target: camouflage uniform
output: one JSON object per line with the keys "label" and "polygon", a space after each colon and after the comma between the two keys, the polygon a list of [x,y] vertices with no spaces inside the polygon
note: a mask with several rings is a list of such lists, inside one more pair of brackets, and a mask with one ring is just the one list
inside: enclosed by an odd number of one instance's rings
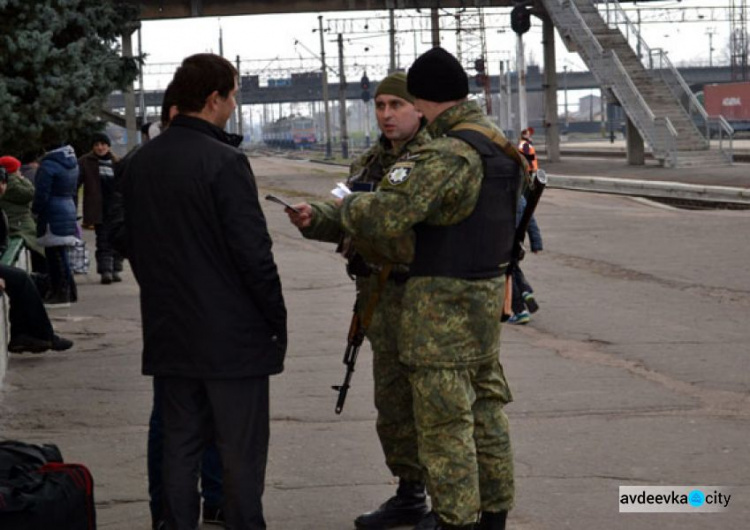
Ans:
{"label": "camouflage uniform", "polygon": [[[513,465],[507,418],[502,407],[512,399],[498,356],[504,277],[476,280],[437,276],[411,277],[406,284],[398,336],[398,347],[402,362],[409,366],[418,436],[420,462],[426,468],[428,490],[432,498],[433,509],[443,522],[453,525],[466,525],[476,522],[478,511],[499,512],[511,509],[514,494]],[[430,225],[454,225],[468,217],[477,203],[483,176],[482,158],[468,143],[444,134],[460,123],[474,123],[497,130],[474,102],[464,102],[442,113],[427,129],[434,140],[395,164],[376,193],[350,195],[341,206],[341,218],[344,229],[355,237],[386,244],[394,238],[412,233],[415,224],[424,222]]]}
{"label": "camouflage uniform", "polygon": [[[383,288],[366,335],[371,344],[373,353],[373,376],[375,388],[375,403],[378,414],[376,426],[388,467],[394,476],[413,482],[424,482],[424,473],[419,463],[417,451],[417,438],[412,409],[412,398],[407,369],[399,360],[396,333],[400,317],[404,283],[388,280]],[[383,136],[378,143],[363,154],[352,164],[350,181],[378,184],[386,170],[392,166],[397,159],[430,141],[423,129],[397,153],[393,152],[388,141]],[[344,235],[340,222],[340,210],[333,201],[311,203],[314,211],[311,226],[301,231],[306,238],[338,243]],[[411,241],[393,241],[391,245],[380,246],[382,252],[377,253],[366,243],[353,240],[354,247],[371,264],[393,263],[395,271],[404,272],[409,269],[404,265],[411,257],[410,253],[404,253],[403,248],[411,249]],[[377,273],[369,276],[358,276],[356,280],[357,288],[357,307],[361,314],[373,289],[377,288]]]}

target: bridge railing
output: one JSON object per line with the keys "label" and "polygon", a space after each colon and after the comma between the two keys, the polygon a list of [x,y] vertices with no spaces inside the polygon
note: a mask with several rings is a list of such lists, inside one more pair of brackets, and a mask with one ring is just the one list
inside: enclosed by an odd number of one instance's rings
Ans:
{"label": "bridge railing", "polygon": [[614,50],[605,51],[585,20],[573,0],[543,0],[544,5],[563,38],[568,40],[579,53],[603,88],[611,90],[620,102],[631,120],[650,146],[655,157],[670,165],[676,164],[676,144],[677,133],[668,118],[657,120],[649,106],[633,82]]}
{"label": "bridge railing", "polygon": [[[608,26],[614,29],[618,29],[631,47],[635,50],[639,59],[645,68],[654,76],[659,76],[679,103],[689,119],[703,138],[705,147],[708,148],[710,139],[714,131],[720,136],[719,148],[731,162],[732,156],[732,139],[734,132],[725,119],[719,117],[709,117],[705,109],[685,81],[683,77],[674,66],[663,49],[649,47],[636,26],[627,16],[618,0],[605,0],[604,4],[599,7],[603,14]],[[723,146],[723,139],[725,135],[729,140],[730,147],[728,153]]]}

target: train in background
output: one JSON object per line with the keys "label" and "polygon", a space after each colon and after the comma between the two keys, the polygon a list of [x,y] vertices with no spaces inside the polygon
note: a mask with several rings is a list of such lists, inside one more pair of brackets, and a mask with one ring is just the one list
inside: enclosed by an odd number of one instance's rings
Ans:
{"label": "train in background", "polygon": [[315,124],[312,118],[300,116],[294,116],[281,118],[271,123],[265,124],[262,129],[262,140],[268,146],[272,147],[296,149],[303,148],[308,148],[316,144]]}
{"label": "train in background", "polygon": [[736,131],[750,131],[750,82],[736,82],[729,83],[705,85],[703,92],[703,102],[708,116],[722,115]]}

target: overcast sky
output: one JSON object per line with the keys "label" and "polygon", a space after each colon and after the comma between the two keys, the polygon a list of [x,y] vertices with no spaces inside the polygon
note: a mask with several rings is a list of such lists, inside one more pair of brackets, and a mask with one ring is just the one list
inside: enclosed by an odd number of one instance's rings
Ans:
{"label": "overcast sky", "polygon": [[[318,15],[323,15],[326,56],[331,83],[338,79],[338,51],[336,32],[344,33],[345,62],[348,81],[357,80],[366,72],[373,80],[385,76],[389,64],[388,15],[386,11],[353,12],[336,12],[224,17],[220,19],[210,17],[143,22],[141,36],[143,51],[147,56],[144,72],[145,89],[165,88],[172,76],[176,67],[184,57],[201,52],[219,52],[219,37],[221,29],[224,56],[235,62],[237,55],[241,61],[240,70],[243,75],[259,75],[261,85],[265,85],[269,78],[286,78],[293,72],[320,71],[320,40]],[[632,21],[636,21],[639,15],[633,9],[640,9],[641,33],[651,48],[663,48],[676,66],[692,65],[709,66],[709,32],[713,33],[712,42],[714,50],[711,57],[713,65],[728,65],[728,45],[729,25],[726,8],[730,0],[674,0],[622,4]],[[398,65],[406,70],[415,57],[431,48],[429,11],[396,10]],[[511,61],[511,70],[515,71],[517,37],[509,28],[509,9],[485,8],[485,18],[489,74],[499,75],[501,61]],[[542,64],[542,22],[532,16],[532,27],[524,37],[526,64]],[[457,55],[455,14],[457,10],[441,10],[441,45]],[[557,70],[582,71],[587,69],[577,53],[569,53],[555,31]],[[579,98],[592,94],[599,96],[600,90],[569,91],[570,112],[575,112]],[[473,64],[470,39],[464,46],[465,66]],[[278,113],[309,112],[292,106],[278,109]],[[564,98],[560,93],[558,103],[562,108]],[[346,25],[345,19],[358,19]],[[559,79],[559,86],[562,93],[563,80]],[[467,68],[470,76],[475,72]],[[259,114],[261,109],[251,111]]]}

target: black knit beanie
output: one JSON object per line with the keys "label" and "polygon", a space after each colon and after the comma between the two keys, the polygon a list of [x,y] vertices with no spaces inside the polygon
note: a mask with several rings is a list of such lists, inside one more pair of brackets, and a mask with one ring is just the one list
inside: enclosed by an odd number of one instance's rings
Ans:
{"label": "black knit beanie", "polygon": [[96,143],[104,143],[108,145],[109,146],[111,146],[111,141],[109,137],[105,133],[101,132],[97,132],[92,135],[91,145],[92,143],[92,145]]}
{"label": "black knit beanie", "polygon": [[456,58],[441,47],[435,47],[417,58],[408,71],[407,80],[408,91],[416,98],[434,102],[442,102],[458,100],[465,98],[469,92],[468,76]]}

